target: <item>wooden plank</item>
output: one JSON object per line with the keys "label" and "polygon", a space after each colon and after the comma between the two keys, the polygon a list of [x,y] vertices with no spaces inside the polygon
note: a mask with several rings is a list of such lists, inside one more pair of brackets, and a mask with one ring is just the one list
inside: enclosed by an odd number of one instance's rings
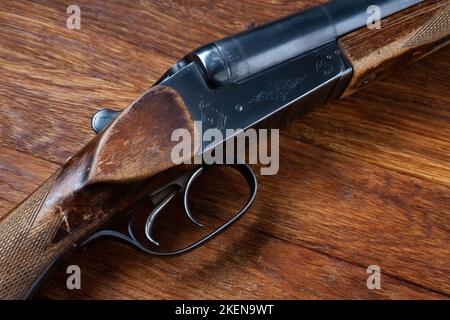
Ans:
{"label": "wooden plank", "polygon": [[433,183],[368,164],[363,161],[320,149],[300,142],[293,142],[285,138],[281,152],[280,172],[276,177],[262,176],[259,197],[266,200],[256,203],[257,218],[253,215],[246,219],[261,219],[265,221],[264,230],[271,234],[328,255],[335,256],[362,266],[374,264],[380,265],[387,274],[406,280],[417,285],[450,294],[450,283],[444,280],[448,271],[450,230],[448,224],[449,188]]}
{"label": "wooden plank", "polygon": [[[268,3],[266,10],[254,10],[260,7],[259,1],[252,0],[244,4],[234,1],[186,1],[179,4],[168,1],[144,1],[131,5],[125,1],[119,1],[109,4],[84,0],[77,2],[82,12],[81,30],[70,31],[65,26],[67,5],[65,1],[44,1],[32,3],[13,1],[3,4],[0,13],[0,30],[2,41],[0,56],[4,63],[0,64],[0,104],[0,117],[5,119],[1,129],[2,138],[0,143],[56,162],[61,163],[91,139],[90,119],[94,111],[106,107],[122,110],[157,80],[173,63],[198,46],[222,37],[288,14],[314,4],[310,2],[291,3],[287,5],[281,2]],[[57,143],[64,152],[51,147]]]}

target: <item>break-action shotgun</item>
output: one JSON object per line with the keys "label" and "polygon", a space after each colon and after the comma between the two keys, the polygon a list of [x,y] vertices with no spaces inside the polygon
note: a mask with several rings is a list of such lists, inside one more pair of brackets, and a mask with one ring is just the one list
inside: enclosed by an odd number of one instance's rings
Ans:
{"label": "break-action shotgun", "polygon": [[[119,238],[146,252],[164,255],[184,253],[203,244],[236,221],[247,211],[254,199],[256,191],[256,178],[250,167],[244,164],[233,165],[249,184],[250,192],[247,203],[236,216],[204,238],[189,246],[173,252],[160,253],[153,248],[159,246],[151,232],[154,220],[168,202],[180,193],[184,194],[185,212],[191,220],[198,224],[192,215],[187,200],[191,184],[208,167],[201,165],[191,173],[182,173],[173,181],[163,181],[163,173],[178,166],[171,160],[171,152],[176,142],[171,141],[171,132],[181,127],[200,139],[192,141],[192,152],[187,158],[212,149],[231,137],[226,135],[226,129],[243,129],[266,125],[277,126],[333,99],[345,97],[386,73],[416,61],[449,43],[450,13],[449,0],[336,0],[199,48],[180,60],[149,89],[120,114],[105,109],[93,117],[93,128],[99,134],[78,153],[71,158],[38,189],[0,221],[0,299],[26,299],[57,259],[71,248],[80,246],[101,236],[111,236]],[[149,197],[156,206],[149,214],[145,224],[139,224],[133,219],[136,206]],[[201,140],[202,132],[214,128],[224,133],[223,141],[206,142]],[[107,225],[119,216],[129,217],[127,231],[110,230]],[[139,230],[145,235],[142,239],[136,236]],[[371,14],[381,18],[378,25]]]}

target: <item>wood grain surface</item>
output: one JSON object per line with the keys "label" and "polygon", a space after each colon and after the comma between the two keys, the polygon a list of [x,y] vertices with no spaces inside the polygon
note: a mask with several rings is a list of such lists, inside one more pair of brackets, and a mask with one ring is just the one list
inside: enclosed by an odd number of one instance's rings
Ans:
{"label": "wood grain surface", "polygon": [[[39,298],[62,299],[89,299],[120,298],[131,299],[236,298],[355,299],[450,298],[449,208],[450,202],[450,48],[446,47],[411,67],[398,70],[390,77],[379,80],[352,96],[330,104],[293,123],[282,130],[279,175],[259,177],[260,187],[255,205],[245,218],[219,238],[189,255],[168,259],[147,256],[119,243],[102,240],[64,259],[39,294]],[[5,215],[48,178],[62,164],[94,136],[90,128],[90,117],[99,108],[123,109],[145,91],[176,60],[194,48],[222,37],[323,2],[319,0],[286,1],[282,0],[259,1],[203,0],[159,1],[75,1],[81,8],[81,30],[66,29],[66,9],[72,2],[54,1],[0,1],[0,215]],[[217,214],[236,208],[237,182],[221,183],[223,178],[218,172],[197,189],[199,196],[194,204]],[[80,265],[82,272],[82,289],[70,291],[66,288],[66,267],[72,264]],[[376,264],[382,269],[381,290],[368,290],[366,267]],[[167,230],[171,231],[175,224],[169,219]]]}
{"label": "wood grain surface", "polygon": [[[28,297],[30,290],[56,259],[101,227],[135,207],[154,190],[161,187],[160,177],[172,168],[178,167],[171,159],[171,152],[176,143],[169,138],[173,130],[183,128],[196,137],[194,122],[183,101],[176,91],[168,87],[154,86],[142,95],[120,114],[115,121],[94,138],[79,152],[64,163],[62,167],[20,205],[7,214],[0,217],[0,299],[23,299]],[[183,155],[188,161],[200,147],[191,145],[192,154]],[[154,123],[149,125],[148,118],[153,118]]]}

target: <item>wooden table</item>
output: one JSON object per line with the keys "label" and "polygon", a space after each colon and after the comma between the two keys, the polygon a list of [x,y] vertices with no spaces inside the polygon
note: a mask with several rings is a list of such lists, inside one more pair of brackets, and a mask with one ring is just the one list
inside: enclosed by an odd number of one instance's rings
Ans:
{"label": "wooden table", "polygon": [[[78,298],[177,299],[190,298],[236,299],[393,298],[448,298],[450,294],[449,210],[450,202],[450,48],[446,48],[407,69],[402,70],[347,99],[333,103],[282,129],[280,171],[277,176],[259,176],[260,190],[255,204],[245,219],[219,238],[189,255],[171,259],[163,259],[147,256],[116,242],[100,241],[64,260],[39,294],[42,298]],[[104,107],[123,109],[154,82],[176,60],[194,48],[217,39],[322,2],[318,0],[289,1],[229,0],[104,1],[76,0],[81,9],[81,30],[67,30],[66,25],[68,1],[2,1],[0,9],[0,214],[4,215],[18,204],[66,160],[93,137],[90,127],[90,117],[97,110]],[[80,265],[82,272],[82,290],[66,290],[66,267],[70,264]],[[366,267],[377,264],[382,270],[381,290],[368,290]],[[233,193],[205,187],[205,202],[225,201],[218,208],[232,206],[232,200],[222,198]]]}

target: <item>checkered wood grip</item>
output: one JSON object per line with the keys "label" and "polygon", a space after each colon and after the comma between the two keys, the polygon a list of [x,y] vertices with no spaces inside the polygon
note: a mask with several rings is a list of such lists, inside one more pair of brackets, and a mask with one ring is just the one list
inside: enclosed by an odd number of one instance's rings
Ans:
{"label": "checkered wood grip", "polygon": [[352,66],[353,70],[352,78],[342,97],[347,96],[366,86],[373,81],[405,67],[419,60],[450,43],[450,0],[426,0],[417,5],[382,20],[379,29],[362,28],[339,39],[339,43],[341,47]]}

